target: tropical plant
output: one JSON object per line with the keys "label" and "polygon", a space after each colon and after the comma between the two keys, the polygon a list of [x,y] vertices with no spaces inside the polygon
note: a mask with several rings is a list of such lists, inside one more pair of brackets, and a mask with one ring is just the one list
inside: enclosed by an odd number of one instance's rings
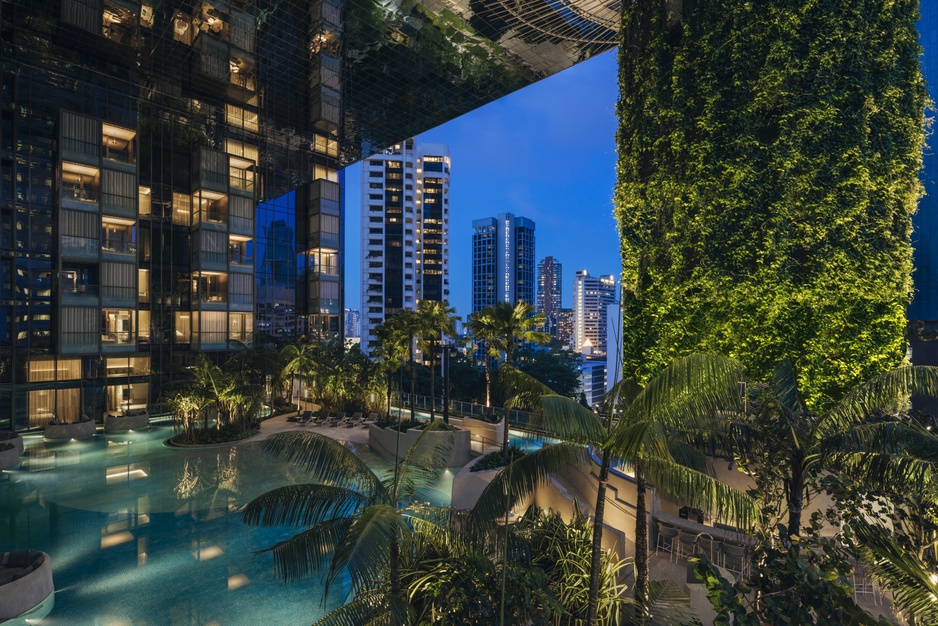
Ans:
{"label": "tropical plant", "polygon": [[480,496],[474,511],[483,519],[495,519],[532,494],[550,475],[567,470],[572,460],[585,458],[585,445],[594,446],[601,451],[597,499],[594,507],[590,594],[587,624],[595,623],[598,598],[599,578],[598,569],[602,551],[602,531],[606,494],[611,464],[615,459],[633,474],[637,491],[635,533],[635,598],[640,612],[647,610],[649,594],[647,513],[646,494],[649,483],[653,483],[657,491],[684,502],[705,507],[715,515],[748,524],[758,516],[758,509],[749,497],[713,478],[709,459],[682,439],[682,429],[696,429],[700,419],[739,402],[737,384],[743,369],[736,361],[713,355],[693,355],[674,362],[642,388],[630,380],[619,382],[607,396],[604,419],[570,398],[547,393],[546,388],[515,370],[515,402],[532,406],[537,402],[541,407],[532,420],[533,426],[565,442],[545,447],[510,464],[497,475]]}
{"label": "tropical plant", "polygon": [[435,419],[435,370],[437,347],[444,337],[456,337],[456,323],[459,319],[455,314],[455,309],[445,301],[421,300],[418,304],[416,312],[416,321],[419,331],[419,342],[422,348],[429,354],[430,368],[430,422]]}
{"label": "tropical plant", "polygon": [[400,359],[406,360],[410,382],[410,405],[411,420],[416,419],[415,401],[416,403],[415,344],[420,331],[419,321],[417,315],[414,311],[403,310],[390,317],[381,325],[377,328],[375,334],[381,350],[388,362]]}
{"label": "tropical plant", "polygon": [[362,460],[340,442],[314,432],[287,432],[272,436],[261,444],[264,450],[293,464],[309,475],[313,482],[289,485],[271,490],[246,504],[241,519],[249,525],[306,527],[303,531],[264,550],[273,554],[275,571],[288,582],[325,569],[326,594],[341,572],[348,572],[355,601],[337,610],[324,623],[340,624],[349,623],[361,624],[367,621],[354,621],[361,611],[389,611],[402,624],[410,610],[402,599],[401,574],[401,546],[412,546],[413,532],[407,518],[429,508],[416,502],[418,488],[435,482],[450,451],[445,443],[432,445],[425,435],[445,426],[439,422],[427,425],[415,443],[401,457],[390,476],[381,478]]}
{"label": "tropical plant", "polygon": [[[543,344],[550,342],[550,334],[535,329],[543,327],[544,315],[535,314],[533,305],[523,302],[513,305],[503,302],[499,302],[494,305],[486,307],[470,316],[468,327],[477,341],[482,342],[486,377],[486,406],[491,412],[491,369],[490,360],[499,358],[504,354],[505,363],[511,365],[514,351],[519,341]],[[509,434],[508,421],[506,416],[502,448],[508,450]]]}
{"label": "tropical plant", "polygon": [[902,367],[882,374],[856,387],[831,409],[820,415],[811,411],[800,392],[795,371],[790,361],[783,361],[776,366],[769,384],[752,389],[752,404],[739,420],[725,415],[731,436],[727,445],[735,450],[737,463],[752,470],[759,480],[763,498],[769,503],[779,488],[788,519],[784,532],[795,537],[800,533],[805,500],[821,489],[819,479],[827,469],[837,469],[871,485],[882,485],[901,480],[908,484],[920,477],[924,466],[906,454],[896,451],[886,456],[875,455],[871,446],[896,427],[870,421],[882,421],[881,416],[898,415],[913,395],[929,396],[938,393],[938,367]]}
{"label": "tropical plant", "polygon": [[832,538],[820,536],[822,523],[820,514],[815,514],[803,535],[782,543],[774,533],[762,533],[751,551],[748,562],[750,572],[731,584],[705,555],[701,555],[694,569],[696,576],[705,583],[710,601],[717,613],[714,625],[759,626],[763,624],[809,624],[823,626],[839,626],[843,624],[888,625],[888,620],[874,617],[856,604],[851,579],[855,572],[849,560],[849,553]]}
{"label": "tropical plant", "polygon": [[300,410],[299,379],[307,377],[316,369],[317,352],[321,346],[320,342],[311,341],[305,336],[300,338],[295,342],[287,343],[281,350],[280,355],[283,362],[282,375],[293,376],[293,387],[297,400],[297,409]]}

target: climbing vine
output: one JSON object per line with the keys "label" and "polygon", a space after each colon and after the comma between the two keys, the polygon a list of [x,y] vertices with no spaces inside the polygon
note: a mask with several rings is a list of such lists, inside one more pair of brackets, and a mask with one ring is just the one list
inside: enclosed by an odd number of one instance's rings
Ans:
{"label": "climbing vine", "polygon": [[625,372],[645,379],[678,356],[698,351],[720,352],[742,360],[756,375],[767,375],[775,363],[788,356],[796,363],[802,389],[814,411],[821,411],[854,385],[901,363],[905,355],[905,309],[911,294],[911,217],[918,199],[926,94],[918,60],[918,0],[670,0],[624,4],[620,51],[619,156],[615,199],[624,266]]}

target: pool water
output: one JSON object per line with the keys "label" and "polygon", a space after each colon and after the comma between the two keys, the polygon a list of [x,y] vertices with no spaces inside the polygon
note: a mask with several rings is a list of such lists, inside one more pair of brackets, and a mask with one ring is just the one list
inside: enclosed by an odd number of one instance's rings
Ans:
{"label": "pool water", "polygon": [[[43,550],[51,555],[56,591],[54,610],[42,623],[55,625],[274,624],[309,624],[346,600],[347,584],[336,584],[324,602],[320,577],[285,584],[274,576],[271,555],[255,553],[296,532],[291,528],[260,529],[241,524],[239,507],[271,488],[306,480],[305,476],[290,465],[265,455],[256,443],[198,450],[180,450],[165,447],[162,442],[172,434],[171,426],[157,426],[148,432],[95,436],[92,440],[53,444],[34,436],[25,437],[26,455],[19,470],[0,473],[0,551],[27,548]],[[449,504],[453,472],[446,472],[434,488],[418,495],[435,504]],[[393,470],[387,461],[364,448],[355,451],[379,474]]]}

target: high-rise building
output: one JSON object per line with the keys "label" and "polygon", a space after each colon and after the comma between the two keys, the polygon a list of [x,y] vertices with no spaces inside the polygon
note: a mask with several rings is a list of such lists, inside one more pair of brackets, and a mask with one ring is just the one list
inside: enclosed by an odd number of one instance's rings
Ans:
{"label": "high-rise building", "polygon": [[[256,328],[275,335],[301,334],[326,339],[343,333],[341,167],[617,45],[614,8],[582,6],[576,26],[567,26],[566,9],[545,6],[508,17],[487,5],[463,9],[458,23],[440,18],[438,6],[422,2],[405,5],[327,0],[150,1],[146,0],[1,0],[0,5],[0,375],[0,428],[41,429],[54,417],[76,422],[83,413],[99,421],[106,411],[153,406],[163,385],[200,353],[221,360],[236,346],[253,342]],[[548,29],[577,35],[570,45],[518,34],[531,19],[556,24]],[[439,235],[428,228],[419,245],[438,246]],[[371,25],[346,33],[345,21]],[[458,30],[460,42],[445,33]]]}
{"label": "high-rise building", "polygon": [[346,338],[358,338],[361,336],[360,329],[360,311],[358,310],[346,308],[344,312],[345,317],[344,322],[345,334]]}
{"label": "high-rise building", "polygon": [[557,317],[561,309],[562,299],[562,264],[551,256],[547,256],[538,263],[537,270],[537,301],[536,306],[538,314],[543,314],[545,318],[545,331],[557,338]]}
{"label": "high-rise building", "polygon": [[521,302],[535,304],[535,224],[532,220],[509,213],[503,213],[494,218],[486,218],[473,221],[472,260],[472,313],[498,302],[516,303]]}
{"label": "high-rise building", "polygon": [[365,311],[362,332],[362,347],[367,353],[374,338],[374,329],[399,310],[414,310],[417,302],[424,299],[442,301],[449,299],[449,270],[448,247],[450,157],[448,147],[435,144],[419,145],[411,138],[365,160],[362,178],[362,305]]}
{"label": "high-rise building", "polygon": [[614,275],[605,275],[592,278],[587,270],[577,270],[573,285],[573,349],[578,352],[582,352],[589,347],[591,354],[602,355],[606,354],[607,338],[607,307],[616,301],[616,283]]}
{"label": "high-rise building", "polygon": [[573,308],[561,308],[557,314],[557,324],[556,337],[563,346],[573,347],[574,327]]}

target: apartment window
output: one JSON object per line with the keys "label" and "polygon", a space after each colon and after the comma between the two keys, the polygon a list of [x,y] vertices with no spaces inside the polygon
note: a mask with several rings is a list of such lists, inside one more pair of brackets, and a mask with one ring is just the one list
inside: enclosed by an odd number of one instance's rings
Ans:
{"label": "apartment window", "polygon": [[226,104],[226,124],[252,132],[257,132],[259,128],[258,117],[258,113],[239,107],[230,104]]}
{"label": "apartment window", "polygon": [[338,157],[338,140],[319,134],[313,136],[313,149],[316,153],[323,154],[334,157]]}
{"label": "apartment window", "polygon": [[101,339],[102,347],[121,345],[128,345],[135,342],[134,323],[135,311],[127,309],[102,309]]}
{"label": "apartment window", "polygon": [[55,381],[78,380],[82,379],[82,374],[81,359],[40,359],[30,360],[28,366],[28,382],[50,382]]}
{"label": "apartment window", "polygon": [[99,169],[74,163],[66,162],[62,164],[60,192],[62,200],[70,203],[72,207],[81,208],[97,209],[99,182]]}
{"label": "apartment window", "polygon": [[136,253],[136,233],[135,222],[132,220],[125,220],[108,216],[102,217],[101,242],[101,246],[102,250],[110,252],[127,253]]}

